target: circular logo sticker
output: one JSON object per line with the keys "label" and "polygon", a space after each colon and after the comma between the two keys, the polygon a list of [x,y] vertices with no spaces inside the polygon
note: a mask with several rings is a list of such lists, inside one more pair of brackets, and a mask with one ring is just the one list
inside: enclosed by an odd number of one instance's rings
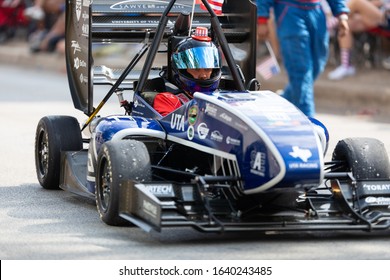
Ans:
{"label": "circular logo sticker", "polygon": [[198,109],[197,105],[193,105],[195,106],[191,106],[188,111],[188,120],[190,125],[194,125],[196,122],[198,113]]}
{"label": "circular logo sticker", "polygon": [[189,126],[187,130],[187,136],[189,140],[192,140],[194,138],[195,130],[193,126]]}

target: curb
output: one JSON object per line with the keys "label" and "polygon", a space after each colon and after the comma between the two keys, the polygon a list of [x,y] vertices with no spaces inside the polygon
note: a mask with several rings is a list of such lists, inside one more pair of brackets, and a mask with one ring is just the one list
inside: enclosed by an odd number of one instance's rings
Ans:
{"label": "curb", "polygon": [[31,53],[28,47],[27,43],[18,41],[10,41],[3,45],[0,45],[0,63],[5,64],[10,64],[16,66],[25,67],[37,70],[41,70],[56,71],[66,73],[65,56],[57,53]]}

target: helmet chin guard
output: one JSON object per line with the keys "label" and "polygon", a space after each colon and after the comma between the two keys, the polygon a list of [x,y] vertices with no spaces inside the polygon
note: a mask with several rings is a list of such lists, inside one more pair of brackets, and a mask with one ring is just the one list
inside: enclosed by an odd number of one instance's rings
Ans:
{"label": "helmet chin guard", "polygon": [[192,96],[194,92],[211,93],[218,89],[219,84],[221,76],[221,69],[213,69],[213,73],[209,79],[203,80],[193,78],[190,74],[185,71],[187,70],[179,70],[180,75],[175,75],[175,79],[179,87]]}

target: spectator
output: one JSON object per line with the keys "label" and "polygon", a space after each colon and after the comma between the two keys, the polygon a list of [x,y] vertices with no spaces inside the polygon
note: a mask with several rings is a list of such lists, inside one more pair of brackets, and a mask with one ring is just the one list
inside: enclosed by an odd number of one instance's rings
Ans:
{"label": "spectator", "polygon": [[39,21],[44,19],[45,17],[45,13],[43,9],[44,4],[44,0],[36,0],[35,4],[33,6],[29,7],[24,10],[24,15],[30,19]]}
{"label": "spectator", "polygon": [[65,37],[65,4],[64,0],[36,0],[33,6],[25,10],[25,15],[36,21],[37,25],[35,32],[32,33],[29,38],[30,50],[33,52],[53,52],[59,47]]}
{"label": "spectator", "polygon": [[61,48],[61,43],[64,42],[65,34],[65,11],[63,11],[59,16],[50,29],[45,35],[42,39],[40,43],[37,47],[36,51],[44,51],[48,52],[59,51]]}
{"label": "spectator", "polygon": [[[351,52],[353,44],[353,33],[358,32],[363,32],[378,26],[384,26],[388,25],[388,17],[386,11],[382,10],[372,2],[367,0],[347,0],[347,5],[350,9],[350,13],[348,22],[350,30],[345,36],[337,37],[340,48],[340,58],[341,64],[334,70],[328,74],[328,78],[332,80],[339,80],[349,76],[355,75],[356,70],[354,66],[351,65]],[[332,29],[332,22],[337,22],[329,18],[331,22],[327,25]],[[382,3],[377,2],[376,5],[382,5]]]}
{"label": "spectator", "polygon": [[23,0],[0,0],[0,43],[3,43],[15,36],[16,30],[19,27],[26,27],[28,24],[28,20],[24,17],[23,12],[25,6]]}
{"label": "spectator", "polygon": [[[314,83],[320,73],[322,73],[327,61],[328,55],[329,36],[327,31],[325,15],[321,7],[320,0],[307,1],[291,0],[282,1],[270,0],[257,0],[258,12],[258,37],[263,40],[268,36],[269,30],[267,23],[270,13],[270,9],[273,8],[277,26],[276,30],[280,46],[281,56],[288,75],[289,82],[281,95],[294,104],[304,113],[311,118],[315,115],[314,90]],[[339,34],[342,35],[348,30],[348,26],[347,22],[349,10],[346,6],[344,0],[328,0],[329,4],[334,15],[340,18],[339,27]]]}

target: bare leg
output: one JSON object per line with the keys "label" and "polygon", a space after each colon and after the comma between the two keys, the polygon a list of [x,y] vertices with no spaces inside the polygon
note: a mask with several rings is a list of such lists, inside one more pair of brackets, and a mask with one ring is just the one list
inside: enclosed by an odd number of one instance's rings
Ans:
{"label": "bare leg", "polygon": [[349,22],[351,30],[354,32],[364,31],[368,29],[373,28],[385,22],[385,16],[383,12],[376,6],[371,2],[367,0],[351,0],[347,2],[347,4],[351,11],[350,18]]}
{"label": "bare leg", "polygon": [[268,20],[269,35],[269,40],[273,50],[276,57],[279,58],[280,54],[279,48],[279,44],[276,33],[276,28],[274,18],[274,16],[272,12],[270,15],[270,20]]}

